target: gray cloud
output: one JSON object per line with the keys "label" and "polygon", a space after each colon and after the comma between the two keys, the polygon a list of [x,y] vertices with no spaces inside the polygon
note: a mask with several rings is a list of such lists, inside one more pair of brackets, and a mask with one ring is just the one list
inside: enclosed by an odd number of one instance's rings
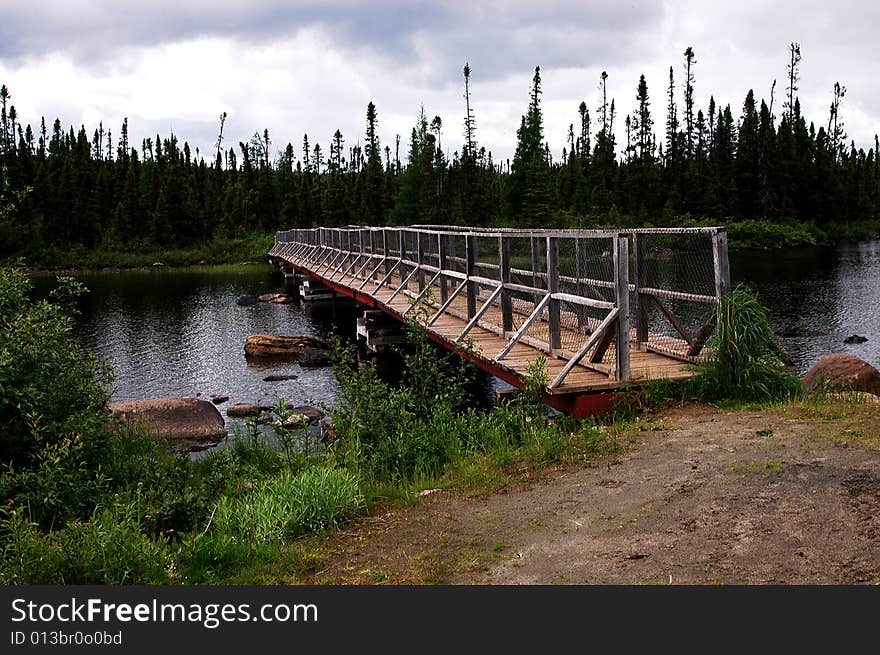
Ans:
{"label": "gray cloud", "polygon": [[400,71],[419,76],[433,84],[457,79],[465,57],[479,62],[484,80],[507,75],[537,65],[575,67],[602,57],[611,50],[617,59],[631,59],[644,51],[643,40],[636,38],[662,17],[662,4],[656,0],[622,3],[609,0],[586,2],[547,1],[540,3],[501,1],[476,3],[425,1],[380,0],[368,3],[351,0],[242,0],[225,2],[165,0],[120,5],[119,0],[97,0],[83,4],[62,0],[46,0],[35,5],[20,3],[8,8],[0,25],[0,59],[11,63],[55,53],[70,57],[80,65],[99,68],[125,63],[120,51],[206,37],[232,38],[246,47],[282,40],[305,28],[318,27],[332,37],[337,47],[355,53],[367,51],[383,58]]}

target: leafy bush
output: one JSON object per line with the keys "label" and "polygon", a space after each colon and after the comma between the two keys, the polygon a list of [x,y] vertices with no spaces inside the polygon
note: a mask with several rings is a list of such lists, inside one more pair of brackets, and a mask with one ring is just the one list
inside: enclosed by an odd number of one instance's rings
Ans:
{"label": "leafy bush", "polygon": [[0,445],[0,459],[17,467],[33,465],[46,445],[81,437],[84,458],[96,462],[106,437],[105,422],[111,372],[108,365],[72,343],[74,301],[85,289],[72,278],[59,277],[58,286],[47,300],[31,302],[32,285],[26,271],[20,266],[0,268],[0,431],[5,436]]}
{"label": "leafy bush", "polygon": [[0,584],[153,584],[170,582],[174,573],[172,552],[163,540],[151,539],[144,535],[140,527],[141,509],[138,496],[110,498],[107,509],[99,510],[90,521],[72,521],[63,529],[43,533],[38,525],[30,521],[23,509],[13,510],[7,517],[3,525],[6,532],[3,562],[0,566]]}
{"label": "leafy bush", "polygon": [[5,468],[0,477],[0,491],[4,503],[30,508],[30,518],[46,527],[89,515],[103,492],[104,482],[100,469],[108,440],[106,403],[108,399],[111,374],[109,366],[74,344],[71,338],[75,300],[85,289],[71,278],[59,278],[57,287],[47,299],[35,302],[30,299],[32,284],[25,270],[18,266],[0,268],[0,435],[0,458]]}

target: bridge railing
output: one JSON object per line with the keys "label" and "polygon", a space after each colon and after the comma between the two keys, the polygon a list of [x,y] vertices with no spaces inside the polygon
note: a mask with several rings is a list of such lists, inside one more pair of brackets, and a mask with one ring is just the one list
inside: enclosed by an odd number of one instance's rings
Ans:
{"label": "bridge railing", "polygon": [[619,230],[526,230],[438,226],[377,227],[351,226],[339,228],[296,229],[278,232],[270,256],[304,261],[331,281],[356,279],[358,289],[370,293],[389,288],[394,290],[386,303],[401,295],[412,301],[405,313],[418,311],[429,328],[445,314],[457,316],[467,322],[455,339],[461,342],[476,325],[489,330],[506,339],[505,347],[489,356],[498,363],[508,359],[518,342],[567,360],[566,366],[550,383],[551,390],[559,387],[576,364],[601,372],[613,380],[633,380],[631,361],[633,351],[653,351],[685,361],[698,362],[704,355],[703,347],[714,326],[716,302],[730,290],[726,230],[720,227]]}

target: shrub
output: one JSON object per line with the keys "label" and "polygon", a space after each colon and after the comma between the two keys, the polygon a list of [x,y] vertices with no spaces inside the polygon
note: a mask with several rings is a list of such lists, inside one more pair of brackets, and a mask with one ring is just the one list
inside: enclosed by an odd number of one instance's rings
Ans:
{"label": "shrub", "polygon": [[123,496],[110,499],[108,508],[99,511],[88,521],[73,520],[63,529],[44,533],[28,518],[24,509],[12,510],[2,524],[5,532],[3,565],[0,569],[0,584],[153,584],[170,582],[174,574],[173,555],[163,540],[149,539],[140,529],[140,506],[138,496],[130,497]]}
{"label": "shrub", "polygon": [[744,285],[740,285],[719,302],[716,329],[707,344],[708,360],[702,367],[702,374],[695,379],[698,392],[706,399],[718,399],[725,398],[760,401],[789,398],[797,394],[800,387],[798,379],[784,370],[783,365],[785,357],[775,339],[765,310],[752,291]]}

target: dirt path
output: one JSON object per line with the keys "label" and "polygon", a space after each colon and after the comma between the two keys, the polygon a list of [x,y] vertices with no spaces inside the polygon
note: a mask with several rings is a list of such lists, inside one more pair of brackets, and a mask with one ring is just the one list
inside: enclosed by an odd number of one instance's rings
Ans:
{"label": "dirt path", "polygon": [[426,503],[367,519],[329,541],[329,554],[309,582],[364,583],[654,583],[658,584],[813,583],[880,583],[880,406],[804,405],[773,410],[727,412],[695,405],[668,411],[656,417],[663,429],[637,433],[628,451],[601,466],[567,466],[546,472],[542,479],[482,498],[462,498],[449,491],[432,495]]}

